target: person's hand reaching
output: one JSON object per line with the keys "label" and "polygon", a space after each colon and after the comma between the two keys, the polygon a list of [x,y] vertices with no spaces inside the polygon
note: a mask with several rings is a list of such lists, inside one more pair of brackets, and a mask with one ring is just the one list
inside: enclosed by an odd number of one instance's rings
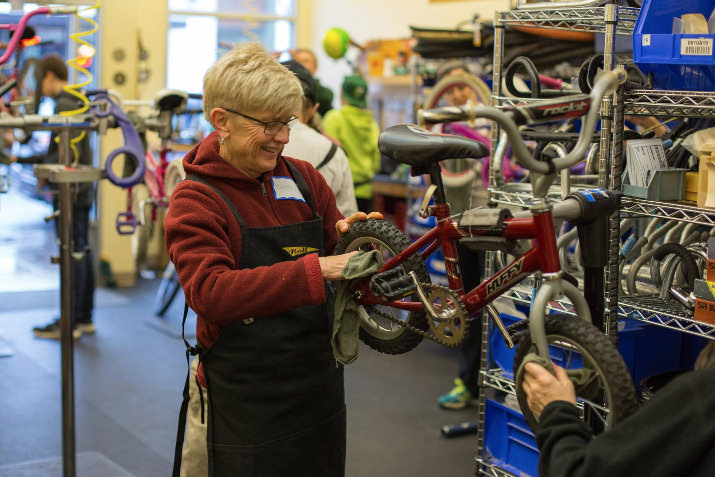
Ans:
{"label": "person's hand reaching", "polygon": [[565,401],[576,405],[576,398],[574,386],[563,368],[554,364],[555,376],[542,366],[535,363],[531,362],[526,364],[524,370],[525,372],[522,387],[527,396],[527,402],[530,409],[537,418],[538,418],[546,405],[554,401]]}

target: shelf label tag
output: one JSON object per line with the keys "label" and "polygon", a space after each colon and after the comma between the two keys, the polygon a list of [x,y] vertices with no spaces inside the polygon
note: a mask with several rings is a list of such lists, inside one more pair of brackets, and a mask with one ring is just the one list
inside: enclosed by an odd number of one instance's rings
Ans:
{"label": "shelf label tag", "polygon": [[649,34],[643,34],[642,37],[642,46],[650,46],[651,44],[651,35]]}
{"label": "shelf label tag", "polygon": [[682,55],[697,56],[713,56],[713,38],[681,38],[680,53]]}

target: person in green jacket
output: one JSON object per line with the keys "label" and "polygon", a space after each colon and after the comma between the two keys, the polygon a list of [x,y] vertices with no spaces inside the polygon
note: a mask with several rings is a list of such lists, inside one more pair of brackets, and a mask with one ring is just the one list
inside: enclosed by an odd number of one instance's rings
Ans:
{"label": "person in green jacket", "polygon": [[378,138],[381,130],[374,119],[371,111],[366,109],[367,83],[361,75],[350,75],[344,79],[341,89],[342,108],[328,112],[323,119],[323,126],[325,133],[338,140],[346,153],[350,164],[359,211],[372,211],[372,192],[371,181],[373,177],[380,169],[380,153],[378,147]]}

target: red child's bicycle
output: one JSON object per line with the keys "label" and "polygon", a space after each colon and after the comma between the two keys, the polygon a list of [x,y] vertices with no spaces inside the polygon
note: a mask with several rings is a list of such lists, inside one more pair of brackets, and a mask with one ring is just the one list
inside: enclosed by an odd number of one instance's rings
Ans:
{"label": "red child's bicycle", "polygon": [[[369,220],[353,224],[337,245],[336,253],[364,250],[381,250],[385,263],[376,274],[359,282],[354,288],[354,295],[360,305],[360,340],[378,351],[390,354],[406,353],[426,338],[448,346],[460,345],[468,330],[470,321],[479,318],[485,308],[509,347],[517,346],[514,369],[517,397],[527,422],[534,427],[537,421],[529,409],[521,385],[523,364],[531,360],[548,367],[556,360],[566,369],[576,388],[578,399],[586,414],[600,420],[599,428],[614,425],[634,411],[637,405],[631,377],[617,349],[603,332],[592,324],[589,304],[574,282],[562,271],[558,255],[554,218],[566,219],[583,227],[582,246],[595,256],[606,249],[607,217],[618,207],[618,197],[602,189],[579,191],[554,205],[547,198],[547,193],[557,173],[582,160],[592,140],[602,98],[626,79],[624,71],[605,72],[595,84],[590,95],[574,95],[504,110],[472,105],[424,110],[420,113],[426,123],[464,121],[482,117],[496,121],[507,135],[514,157],[532,173],[533,201],[530,210],[515,216],[506,208],[481,208],[469,210],[457,217],[450,216],[450,207],[445,198],[439,162],[446,159],[480,158],[489,154],[484,144],[465,138],[433,133],[413,125],[398,125],[385,130],[378,141],[382,154],[412,167],[412,175],[429,174],[431,183],[420,208],[420,216],[436,216],[437,225],[414,243],[393,225],[385,221]],[[518,126],[582,116],[582,132],[574,148],[565,156],[542,161],[532,158],[520,135]],[[456,242],[476,250],[504,251],[516,258],[472,290],[464,291],[457,255]],[[496,311],[490,304],[507,290],[535,272],[540,272],[543,284],[535,295],[528,320],[514,327],[505,327]],[[439,248],[443,250],[449,287],[432,285],[424,260]],[[578,317],[546,314],[548,303],[564,296],[570,300]]]}

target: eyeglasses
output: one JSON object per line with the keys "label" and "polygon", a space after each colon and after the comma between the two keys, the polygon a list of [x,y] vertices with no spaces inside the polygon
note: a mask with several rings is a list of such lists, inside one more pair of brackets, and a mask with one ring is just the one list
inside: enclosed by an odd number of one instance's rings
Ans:
{"label": "eyeglasses", "polygon": [[297,117],[293,117],[287,121],[271,121],[267,122],[250,116],[228,108],[223,107],[222,109],[226,110],[227,112],[241,116],[245,118],[261,124],[264,126],[264,132],[266,135],[273,136],[279,133],[282,127],[285,126],[290,130],[296,123],[298,119]]}

